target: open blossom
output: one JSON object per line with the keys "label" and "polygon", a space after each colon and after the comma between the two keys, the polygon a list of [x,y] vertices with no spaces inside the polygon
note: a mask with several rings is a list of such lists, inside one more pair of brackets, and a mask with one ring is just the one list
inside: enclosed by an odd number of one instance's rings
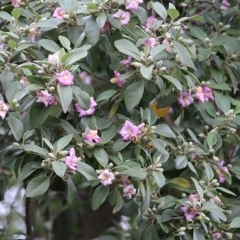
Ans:
{"label": "open blossom", "polygon": [[0,100],[0,116],[3,120],[5,118],[7,113],[9,109],[9,107],[5,104],[3,100]]}
{"label": "open blossom", "polygon": [[229,174],[228,168],[223,166],[225,162],[224,161],[223,159],[222,161],[218,162],[217,166],[218,164],[218,166],[215,167],[216,172],[217,172],[219,177],[219,181],[220,183],[224,183],[226,180],[223,174],[223,171]]}
{"label": "open blossom", "polygon": [[74,76],[67,70],[65,70],[59,73],[56,73],[56,77],[57,77],[59,83],[63,86],[68,86],[73,84],[73,82]]}
{"label": "open blossom", "polygon": [[44,103],[45,107],[53,105],[57,105],[57,101],[55,97],[55,95],[54,97],[51,93],[50,95],[47,90],[43,90],[41,91],[36,93],[37,98],[36,102],[43,103]]}
{"label": "open blossom", "polygon": [[139,4],[143,2],[143,0],[127,0],[128,4],[126,7],[126,9],[134,11],[138,10],[137,9]]}
{"label": "open blossom", "polygon": [[20,79],[20,83],[22,88],[26,87],[29,83],[28,79],[25,77],[23,77]]}
{"label": "open blossom", "polygon": [[113,15],[113,17],[118,18],[119,18],[122,26],[127,25],[130,20],[130,14],[129,12],[125,12],[121,10],[117,10],[119,11]]}
{"label": "open blossom", "polygon": [[134,184],[128,184],[130,185],[125,185],[123,189],[123,196],[127,198],[127,199],[131,199],[133,195],[137,194],[136,193],[136,190],[133,185]]}
{"label": "open blossom", "polygon": [[105,186],[113,184],[112,183],[112,182],[115,178],[114,174],[107,169],[105,169],[98,177],[99,181],[100,179],[101,184]]}
{"label": "open blossom", "polygon": [[79,75],[82,80],[84,83],[84,84],[89,85],[91,85],[91,80],[92,80],[90,75],[85,71],[82,71]]}
{"label": "open blossom", "polygon": [[206,101],[214,100],[214,97],[212,91],[209,87],[204,86],[202,87],[198,87],[196,92],[195,97],[202,103]]}
{"label": "open blossom", "polygon": [[149,28],[153,28],[152,27],[157,20],[155,17],[151,16],[147,18],[146,28],[151,29]]}
{"label": "open blossom", "polygon": [[75,106],[75,109],[78,113],[79,111],[79,117],[82,117],[91,115],[95,112],[95,108],[97,105],[97,104],[92,96],[91,98],[90,96],[90,105],[89,109],[86,110],[82,109],[80,105],[78,104],[73,105]]}
{"label": "open blossom", "polygon": [[67,14],[66,13],[61,7],[57,7],[54,12],[53,14],[53,18],[54,17],[58,19],[63,19],[63,15]]}
{"label": "open blossom", "polygon": [[178,102],[183,108],[187,107],[192,103],[193,103],[194,100],[193,99],[190,92],[180,92],[179,95]]}
{"label": "open blossom", "polygon": [[57,52],[53,54],[48,56],[48,62],[57,67],[61,66],[62,65],[59,54],[59,51],[57,51]]}
{"label": "open blossom", "polygon": [[196,194],[190,194],[189,198],[188,199],[189,201],[194,202],[199,202],[200,201],[200,197],[198,193]]}
{"label": "open blossom", "polygon": [[131,141],[135,138],[136,138],[137,135],[141,134],[141,132],[138,127],[138,126],[133,125],[133,123],[128,120],[126,120],[124,125],[120,131],[119,133],[122,135],[124,141]]}
{"label": "open blossom", "polygon": [[180,208],[182,212],[183,213],[186,220],[192,219],[196,216],[197,212],[193,207],[184,207],[186,206]]}
{"label": "open blossom", "polygon": [[97,134],[98,131],[96,130],[86,129],[85,133],[83,135],[84,139],[89,142],[92,143],[97,143],[101,142],[101,139]]}
{"label": "open blossom", "polygon": [[11,3],[14,8],[20,8],[22,2],[20,1],[22,0],[11,0]]}
{"label": "open blossom", "polygon": [[221,9],[224,11],[228,10],[229,5],[230,7],[230,2],[229,4],[228,0],[222,0],[222,4]]}
{"label": "open blossom", "polygon": [[69,156],[66,156],[65,158],[65,162],[69,169],[73,171],[75,171],[78,167],[77,162],[81,160],[81,158],[77,157],[76,157],[75,153],[75,149],[73,148],[71,148],[69,152]]}
{"label": "open blossom", "polygon": [[116,82],[119,87],[123,87],[124,86],[124,82],[125,81],[121,80],[121,75],[118,71],[114,71],[114,78],[111,79],[110,82],[115,84]]}
{"label": "open blossom", "polygon": [[153,48],[156,43],[156,39],[154,38],[150,38],[146,40],[143,44],[146,46],[150,46],[150,48]]}

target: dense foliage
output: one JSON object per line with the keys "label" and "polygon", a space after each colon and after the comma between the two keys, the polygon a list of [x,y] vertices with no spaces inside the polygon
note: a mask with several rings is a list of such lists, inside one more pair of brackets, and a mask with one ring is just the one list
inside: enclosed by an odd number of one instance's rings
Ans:
{"label": "dense foliage", "polygon": [[237,1],[178,1],[172,4],[138,0],[48,0],[44,1],[2,0],[0,4],[0,79],[1,83],[0,110],[1,123],[5,133],[11,136],[3,140],[2,168],[14,171],[18,181],[27,183],[26,198],[37,197],[41,206],[51,195],[51,186],[58,177],[67,184],[68,190],[66,197],[69,204],[74,201],[77,191],[91,186],[91,208],[96,211],[106,199],[114,207],[113,213],[120,211],[124,203],[132,201],[139,207],[138,222],[138,239],[184,239],[188,240],[221,239],[240,239],[240,202],[239,197],[240,171],[238,128],[240,124],[240,104],[238,88],[240,74],[239,7]]}

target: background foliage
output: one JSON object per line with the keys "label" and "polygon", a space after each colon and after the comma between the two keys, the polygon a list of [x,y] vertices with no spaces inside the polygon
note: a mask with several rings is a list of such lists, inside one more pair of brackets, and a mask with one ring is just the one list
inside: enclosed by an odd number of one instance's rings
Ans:
{"label": "background foliage", "polygon": [[[240,124],[240,105],[238,88],[240,72],[239,17],[239,1],[208,1],[144,2],[136,0],[92,0],[71,0],[47,1],[3,0],[0,4],[0,78],[1,84],[0,107],[2,141],[1,174],[2,192],[16,179],[26,190],[26,231],[12,229],[9,220],[1,232],[3,239],[8,239],[19,231],[28,238],[58,239],[55,230],[60,231],[61,226],[54,227],[53,220],[65,218],[61,215],[67,208],[73,218],[68,225],[74,227],[68,234],[68,239],[91,239],[84,234],[84,217],[79,221],[79,212],[83,211],[85,202],[90,202],[93,212],[104,203],[110,202],[102,221],[113,219],[107,212],[119,212],[130,217],[115,221],[115,226],[101,239],[184,239],[188,240],[219,239],[240,239],[240,208],[239,193],[240,173],[238,128]],[[38,214],[45,227],[35,224],[28,215],[30,205],[32,211]]]}

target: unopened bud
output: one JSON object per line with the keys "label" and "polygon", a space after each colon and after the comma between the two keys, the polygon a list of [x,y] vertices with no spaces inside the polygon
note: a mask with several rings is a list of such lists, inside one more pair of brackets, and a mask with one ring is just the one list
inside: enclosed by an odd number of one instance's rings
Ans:
{"label": "unopened bud", "polygon": [[173,235],[178,236],[184,236],[185,234],[185,232],[180,232],[176,234]]}
{"label": "unopened bud", "polygon": [[210,182],[213,184],[217,183],[219,181],[216,179],[214,179]]}
{"label": "unopened bud", "polygon": [[20,144],[16,142],[15,142],[11,145],[16,146],[20,146]]}
{"label": "unopened bud", "polygon": [[47,153],[47,156],[50,158],[55,158],[55,155],[52,153]]}
{"label": "unopened bud", "polygon": [[223,27],[224,24],[221,22],[220,21],[218,25],[220,26],[218,27]]}
{"label": "unopened bud", "polygon": [[232,239],[233,237],[233,233],[227,232],[224,233],[228,239]]}
{"label": "unopened bud", "polygon": [[139,68],[143,66],[144,65],[138,62],[132,62],[131,65],[137,68]]}
{"label": "unopened bud", "polygon": [[186,196],[186,194],[184,193],[182,193],[182,197],[185,198]]}
{"label": "unopened bud", "polygon": [[110,169],[111,168],[113,167],[113,163],[109,163],[108,165]]}
{"label": "unopened bud", "polygon": [[164,201],[160,203],[157,208],[159,210],[163,209],[165,205],[165,202]]}
{"label": "unopened bud", "polygon": [[68,14],[64,14],[63,17],[65,19],[69,19],[69,15]]}
{"label": "unopened bud", "polygon": [[66,156],[69,152],[70,151],[60,151],[59,154]]}
{"label": "unopened bud", "polygon": [[204,42],[205,40],[205,43],[209,43],[210,41],[210,39],[209,38],[205,38]]}
{"label": "unopened bud", "polygon": [[228,25],[226,25],[222,28],[225,29],[229,29],[231,27],[228,23]]}
{"label": "unopened bud", "polygon": [[52,92],[55,91],[55,87],[52,86],[48,89]]}
{"label": "unopened bud", "polygon": [[197,136],[204,138],[202,137],[204,137],[206,136],[202,133]]}
{"label": "unopened bud", "polygon": [[186,229],[186,227],[181,227],[176,231],[180,232],[184,232]]}
{"label": "unopened bud", "polygon": [[166,67],[162,67],[161,66],[160,71],[166,71],[168,69]]}
{"label": "unopened bud", "polygon": [[214,161],[219,161],[219,158],[215,156],[213,158]]}
{"label": "unopened bud", "polygon": [[209,151],[208,152],[212,154],[213,153],[216,151],[213,149],[209,149]]}

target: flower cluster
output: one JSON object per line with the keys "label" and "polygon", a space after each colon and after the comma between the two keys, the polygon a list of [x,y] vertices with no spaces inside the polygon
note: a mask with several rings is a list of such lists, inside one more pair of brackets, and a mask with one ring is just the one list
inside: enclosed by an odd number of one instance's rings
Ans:
{"label": "flower cluster", "polygon": [[193,97],[197,98],[200,101],[198,102],[204,103],[206,101],[214,100],[214,95],[213,97],[212,89],[206,86],[198,87],[195,94],[193,95],[192,96],[191,92],[180,92],[179,95],[178,102],[183,108],[187,107],[191,104],[192,104],[194,100]]}
{"label": "flower cluster", "polygon": [[141,124],[137,126],[133,125],[133,123],[128,120],[126,120],[122,129],[118,132],[122,135],[123,141],[135,141],[140,134],[141,136],[142,131],[144,130],[145,124],[146,123],[141,123]]}

